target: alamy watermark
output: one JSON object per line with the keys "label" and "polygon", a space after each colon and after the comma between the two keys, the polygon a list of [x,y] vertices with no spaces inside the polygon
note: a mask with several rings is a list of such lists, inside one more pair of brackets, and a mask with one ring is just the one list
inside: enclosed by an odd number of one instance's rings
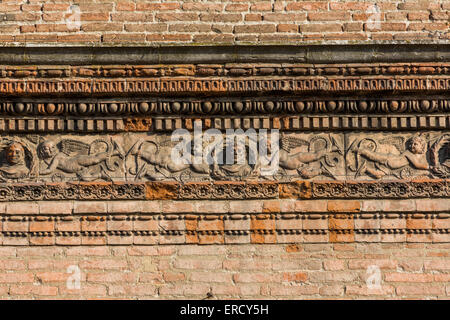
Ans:
{"label": "alamy watermark", "polygon": [[178,129],[173,132],[170,140],[177,143],[171,152],[171,160],[178,165],[197,165],[206,164],[211,166],[241,164],[258,165],[261,176],[268,176],[277,174],[279,166],[279,130],[275,129],[268,130],[264,129],[257,130],[253,129],[248,129],[245,131],[241,129],[226,129],[225,133],[217,129],[208,129],[203,132],[201,121],[195,121],[193,136],[187,129]]}
{"label": "alamy watermark", "polygon": [[380,30],[381,28],[381,12],[379,8],[375,3],[367,8],[366,13],[369,14],[368,19],[367,17],[366,25],[368,30]]}
{"label": "alamy watermark", "polygon": [[382,277],[380,268],[376,265],[371,265],[367,267],[366,273],[368,276],[366,280],[366,284],[368,289],[371,290],[377,290],[381,289],[381,279]]}
{"label": "alamy watermark", "polygon": [[71,274],[68,278],[66,282],[66,287],[71,290],[77,290],[81,289],[81,272],[80,268],[76,265],[70,265],[67,269],[67,273]]}
{"label": "alamy watermark", "polygon": [[81,26],[81,11],[78,5],[73,4],[69,7],[65,13],[64,17],[64,21],[66,24],[69,30],[79,30]]}

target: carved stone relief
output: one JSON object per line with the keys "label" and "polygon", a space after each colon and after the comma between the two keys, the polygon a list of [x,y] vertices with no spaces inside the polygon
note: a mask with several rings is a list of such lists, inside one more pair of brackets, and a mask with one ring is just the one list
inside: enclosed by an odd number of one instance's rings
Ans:
{"label": "carved stone relief", "polygon": [[388,134],[374,133],[370,135],[348,134],[348,140],[349,146],[346,153],[346,158],[347,168],[349,172],[348,179],[364,180],[371,179],[409,179],[432,178],[450,178],[449,163],[450,155],[449,151],[450,137],[447,133],[426,133],[405,135],[397,134]]}
{"label": "carved stone relief", "polygon": [[[0,141],[0,182],[82,182],[105,181],[116,182],[174,181],[183,182],[232,181],[289,181],[301,179],[318,181],[325,180],[347,181],[382,180],[406,180],[426,178],[450,179],[450,132],[394,133],[367,132],[363,133],[318,133],[282,132],[279,136],[279,147],[275,148],[269,138],[265,149],[254,149],[260,142],[253,144],[248,137],[241,146],[237,142],[230,150],[224,136],[223,143],[215,145],[213,149],[208,141],[204,141],[199,145],[188,140],[186,148],[192,158],[199,154],[207,154],[211,158],[200,157],[198,161],[182,162],[173,157],[175,148],[180,145],[178,141],[171,141],[171,134],[122,133],[110,136],[100,135],[45,135],[3,136]],[[277,170],[270,174],[262,174],[263,163],[262,159],[271,160],[278,154]],[[265,150],[266,154],[256,153]],[[240,153],[243,157],[237,158]]]}

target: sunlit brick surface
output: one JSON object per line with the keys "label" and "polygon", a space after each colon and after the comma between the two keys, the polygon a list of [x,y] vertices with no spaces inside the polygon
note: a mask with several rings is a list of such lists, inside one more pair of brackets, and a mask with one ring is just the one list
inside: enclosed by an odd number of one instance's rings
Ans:
{"label": "sunlit brick surface", "polygon": [[27,43],[56,44],[120,45],[129,44],[146,45],[160,43],[173,44],[188,43],[203,44],[293,43],[342,42],[413,41],[449,41],[449,13],[450,7],[448,1],[408,0],[367,1],[187,1],[113,1],[109,0],[79,1],[60,0],[56,1],[39,1],[3,0],[0,4],[0,39],[3,44],[23,44]]}
{"label": "sunlit brick surface", "polygon": [[[194,245],[149,247],[123,246],[81,247],[0,247],[0,298],[117,298],[148,299],[205,298],[210,292],[213,298],[227,298],[262,299],[266,298],[311,299],[336,298],[344,299],[367,298],[413,298],[448,299],[450,293],[448,244],[307,244],[285,245],[228,245],[198,246]],[[367,271],[369,266],[378,266],[381,276],[380,287],[370,289],[365,282],[371,274]],[[67,269],[76,266],[80,271],[80,289],[67,288],[67,280],[74,274]]]}

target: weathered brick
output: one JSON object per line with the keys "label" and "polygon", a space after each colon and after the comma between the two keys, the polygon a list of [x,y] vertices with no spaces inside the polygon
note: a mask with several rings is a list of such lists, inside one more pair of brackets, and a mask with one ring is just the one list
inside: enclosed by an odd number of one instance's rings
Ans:
{"label": "weathered brick", "polygon": [[352,200],[329,200],[327,206],[328,211],[333,212],[348,212],[346,213],[353,212],[359,212],[361,207],[361,205],[360,201]]}
{"label": "weathered brick", "polygon": [[425,296],[432,295],[432,296],[445,294],[445,287],[442,285],[417,284],[416,284],[414,285],[398,285],[396,289],[396,292],[398,296]]}
{"label": "weathered brick", "polygon": [[31,214],[39,214],[39,207],[37,203],[31,202],[8,202],[6,206],[6,214],[16,214],[20,215]]}
{"label": "weathered brick", "polygon": [[433,280],[433,275],[431,274],[425,274],[405,273],[386,273],[384,276],[384,280],[387,282],[412,282],[410,283],[417,282],[432,282]]}
{"label": "weathered brick", "polygon": [[84,202],[75,202],[74,204],[74,208],[73,210],[74,214],[96,214],[107,213],[107,206],[106,202],[96,201],[86,201]]}

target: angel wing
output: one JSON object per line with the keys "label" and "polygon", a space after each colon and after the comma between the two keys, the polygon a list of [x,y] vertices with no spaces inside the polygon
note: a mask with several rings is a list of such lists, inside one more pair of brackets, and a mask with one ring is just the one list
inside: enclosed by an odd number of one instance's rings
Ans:
{"label": "angel wing", "polygon": [[380,140],[379,141],[380,144],[393,145],[395,146],[397,150],[401,153],[405,152],[406,148],[406,142],[404,137],[398,136],[393,136],[395,137],[390,137],[384,138]]}
{"label": "angel wing", "polygon": [[37,145],[38,144],[40,143],[42,139],[39,135],[29,134],[30,135],[25,135],[25,138],[32,143]]}
{"label": "angel wing", "polygon": [[89,153],[89,145],[85,143],[76,140],[68,139],[63,139],[58,145],[61,151],[65,154],[69,156],[80,155],[88,155]]}
{"label": "angel wing", "polygon": [[295,137],[290,137],[283,135],[280,140],[281,144],[280,148],[286,151],[289,152],[292,151],[290,150],[301,146],[308,146],[311,144],[305,140]]}

